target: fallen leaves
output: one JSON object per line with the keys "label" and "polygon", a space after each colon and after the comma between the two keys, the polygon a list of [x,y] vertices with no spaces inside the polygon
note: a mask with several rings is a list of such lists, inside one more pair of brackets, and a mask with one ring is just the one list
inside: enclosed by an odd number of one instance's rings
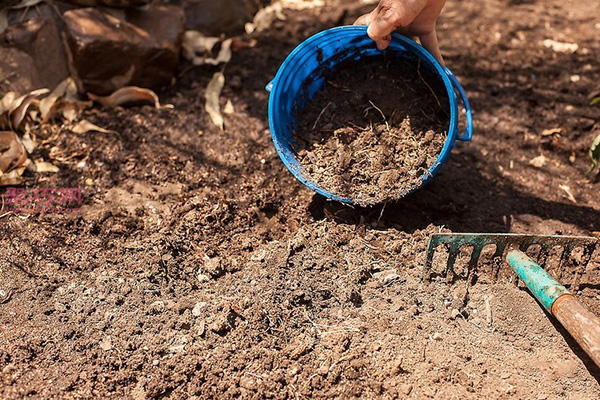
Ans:
{"label": "fallen leaves", "polygon": [[205,110],[209,115],[213,124],[220,128],[222,131],[224,128],[224,122],[220,111],[219,98],[224,85],[225,79],[222,72],[216,72],[213,76],[206,89],[205,98]]}
{"label": "fallen leaves", "polygon": [[27,152],[25,148],[18,138],[15,132],[3,131],[0,134],[0,172],[4,173],[21,166],[25,164],[27,160]]}
{"label": "fallen leaves", "polygon": [[252,23],[247,23],[245,26],[246,33],[251,34],[254,32],[260,32],[270,27],[275,20],[286,20],[286,17],[283,12],[283,5],[281,2],[277,2],[258,11],[254,17]]}
{"label": "fallen leaves", "polygon": [[34,166],[36,172],[40,173],[44,172],[48,172],[55,173],[59,171],[58,167],[48,162],[44,161],[41,159],[35,161]]}
{"label": "fallen leaves", "polygon": [[323,7],[325,4],[324,0],[281,0],[283,8],[295,10],[303,10],[320,7]]}
{"label": "fallen leaves", "polygon": [[[217,65],[229,62],[232,56],[232,46],[233,38],[222,40],[217,37],[208,37],[197,31],[191,30],[185,32],[182,44],[183,52],[184,57],[189,60],[195,65]],[[212,51],[218,42],[222,42],[220,49],[216,57],[212,57]]]}
{"label": "fallen leaves", "polygon": [[158,97],[155,92],[149,89],[146,89],[134,86],[128,86],[117,90],[108,96],[98,96],[92,93],[88,93],[89,98],[105,107],[109,107],[111,108],[130,103],[149,103],[153,104],[155,108],[160,109],[169,108],[173,108],[172,104],[161,105]]}
{"label": "fallen leaves", "polygon": [[22,178],[21,177],[24,171],[30,163],[25,148],[19,140],[15,132],[3,131],[5,132],[0,132],[0,185],[12,185],[22,183]]}
{"label": "fallen leaves", "polygon": [[111,131],[100,127],[86,120],[81,120],[73,126],[70,130],[74,133],[81,134],[89,132],[91,132],[110,133]]}

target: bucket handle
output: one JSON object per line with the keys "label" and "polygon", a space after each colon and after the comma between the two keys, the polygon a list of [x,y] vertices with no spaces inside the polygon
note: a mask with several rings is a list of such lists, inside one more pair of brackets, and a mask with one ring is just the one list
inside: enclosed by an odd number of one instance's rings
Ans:
{"label": "bucket handle", "polygon": [[473,125],[472,113],[470,105],[465,92],[462,86],[458,80],[455,76],[447,67],[443,67],[445,72],[450,80],[454,88],[459,94],[461,100],[463,104],[465,110],[466,120],[466,127],[464,131],[457,136],[457,140],[464,141],[469,141],[472,139]]}

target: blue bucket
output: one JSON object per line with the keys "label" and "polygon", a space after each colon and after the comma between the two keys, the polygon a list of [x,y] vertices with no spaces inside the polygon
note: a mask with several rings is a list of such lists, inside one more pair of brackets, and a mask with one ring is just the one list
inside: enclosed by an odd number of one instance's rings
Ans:
{"label": "blue bucket", "polygon": [[[270,92],[268,112],[270,130],[275,148],[286,167],[299,181],[314,191],[330,199],[349,204],[353,204],[351,199],[338,196],[320,187],[305,174],[293,148],[292,132],[296,124],[296,116],[310,98],[320,90],[325,82],[326,72],[334,69],[335,65],[346,60],[374,56],[381,52],[367,35],[365,26],[343,26],[333,28],[319,33],[304,41],[291,52],[280,67],[274,79],[267,85],[266,90]],[[389,49],[395,56],[420,59],[422,64],[440,78],[446,88],[449,101],[450,117],[447,139],[437,160],[423,177],[423,182],[419,187],[412,189],[411,193],[417,190],[434,177],[448,158],[456,140],[471,141],[473,127],[471,109],[463,88],[450,70],[442,65],[427,51],[417,43],[397,33],[393,33]],[[458,125],[459,117],[457,91],[465,110],[466,126],[464,132],[460,132]]]}

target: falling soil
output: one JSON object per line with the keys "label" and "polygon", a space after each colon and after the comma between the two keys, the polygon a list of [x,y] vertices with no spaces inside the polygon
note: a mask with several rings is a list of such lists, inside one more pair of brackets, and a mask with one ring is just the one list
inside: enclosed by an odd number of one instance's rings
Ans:
{"label": "falling soil", "polygon": [[422,184],[424,176],[435,163],[445,142],[449,119],[448,98],[440,82],[417,60],[392,58],[387,54],[366,60],[344,62],[328,78],[322,90],[316,94],[299,116],[300,126],[295,135],[295,146],[305,173],[322,188],[341,197],[349,198],[358,205],[365,206],[399,199]]}

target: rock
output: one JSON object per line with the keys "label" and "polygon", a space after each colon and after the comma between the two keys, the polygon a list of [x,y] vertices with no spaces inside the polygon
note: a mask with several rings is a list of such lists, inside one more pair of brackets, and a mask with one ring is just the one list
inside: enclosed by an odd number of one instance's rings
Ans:
{"label": "rock", "polygon": [[159,300],[158,300],[150,304],[150,310],[154,313],[159,314],[157,313],[162,313],[165,309],[165,304],[163,301]]}
{"label": "rock", "polygon": [[183,9],[173,6],[154,6],[156,7],[144,9],[134,8],[126,10],[126,21],[149,33],[161,47],[178,54],[183,37],[185,17]]}
{"label": "rock", "polygon": [[227,334],[229,331],[235,327],[235,322],[238,316],[238,315],[232,308],[228,308],[217,316],[211,325],[210,328],[212,331],[218,334],[223,335]]}
{"label": "rock", "polygon": [[141,10],[128,11],[126,14],[132,22],[124,21],[104,11],[90,8],[71,10],[64,13],[67,40],[76,73],[79,90],[101,95],[109,94],[122,87],[131,85],[149,88],[170,83],[178,61],[185,16],[180,8],[171,6],[164,6]]}
{"label": "rock", "polygon": [[243,33],[245,23],[250,22],[258,10],[258,2],[251,0],[222,0],[218,1],[210,0],[186,0],[184,3],[185,13],[187,18],[186,23],[186,29],[191,30],[197,30],[209,36],[217,36],[223,33],[229,36]]}
{"label": "rock", "polygon": [[461,315],[460,311],[458,309],[454,308],[450,311],[449,318],[449,319],[453,320],[457,318],[457,317]]}
{"label": "rock", "polygon": [[102,341],[100,341],[99,345],[102,350],[107,351],[111,350],[113,348],[111,336],[105,336]]}
{"label": "rock", "polygon": [[210,258],[206,256],[204,258],[204,263],[203,268],[204,272],[208,273],[212,278],[217,278],[223,275],[225,271],[222,265],[221,258],[217,257]]}
{"label": "rock", "polygon": [[375,273],[373,276],[378,279],[385,285],[389,285],[393,282],[401,279],[400,275],[398,275],[397,271],[394,269],[390,270],[388,270]]}
{"label": "rock", "polygon": [[205,302],[199,302],[195,304],[192,310],[192,315],[198,317],[196,316],[200,316],[202,313],[202,309],[208,304]]}
{"label": "rock", "polygon": [[[22,93],[41,88],[48,88],[52,89],[69,76],[69,70],[66,56],[59,31],[52,18],[41,17],[10,26],[0,35],[0,74],[4,81],[2,86],[7,85],[7,89]],[[5,87],[0,87],[4,91]]]}

